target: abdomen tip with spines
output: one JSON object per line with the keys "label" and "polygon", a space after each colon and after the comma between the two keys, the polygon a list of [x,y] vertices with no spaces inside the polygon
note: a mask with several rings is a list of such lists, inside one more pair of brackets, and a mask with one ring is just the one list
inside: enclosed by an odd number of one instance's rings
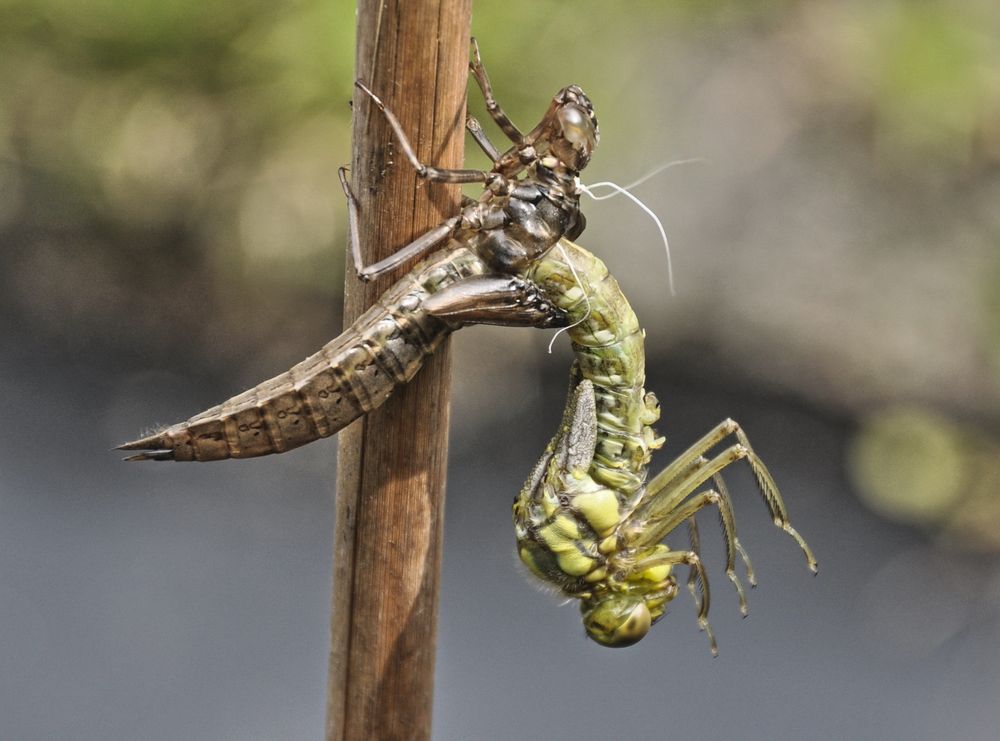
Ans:
{"label": "abdomen tip with spines", "polygon": [[114,449],[127,451],[138,450],[145,451],[134,455],[127,456],[124,460],[129,461],[156,460],[175,460],[173,447],[168,436],[161,432],[152,434],[142,438],[119,445]]}

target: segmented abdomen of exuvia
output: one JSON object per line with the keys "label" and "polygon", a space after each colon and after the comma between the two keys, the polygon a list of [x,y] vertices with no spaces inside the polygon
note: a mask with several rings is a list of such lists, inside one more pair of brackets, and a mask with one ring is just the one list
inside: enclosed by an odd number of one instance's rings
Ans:
{"label": "segmented abdomen of exuvia", "polygon": [[461,279],[485,273],[485,264],[468,249],[457,247],[417,266],[378,299],[348,330],[291,369],[183,422],[160,432],[120,447],[127,450],[150,450],[133,458],[187,461],[203,461],[252,457],[285,451],[334,434],[359,417],[380,406],[398,386],[407,383],[456,326],[425,313],[422,306],[426,297]]}
{"label": "segmented abdomen of exuvia", "polygon": [[645,391],[644,333],[628,301],[602,261],[588,251],[563,238],[541,258],[532,263],[524,277],[538,285],[547,299],[566,313],[571,324],[568,331],[582,377],[594,383],[598,430],[595,456],[588,472],[596,482],[617,492],[621,506],[625,506],[644,483],[651,452],[663,443],[651,426],[659,417],[659,406],[654,395]]}

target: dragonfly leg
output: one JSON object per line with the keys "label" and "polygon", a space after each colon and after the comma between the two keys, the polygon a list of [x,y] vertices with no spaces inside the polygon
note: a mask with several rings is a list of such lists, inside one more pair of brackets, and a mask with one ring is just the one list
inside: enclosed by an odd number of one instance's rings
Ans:
{"label": "dragonfly leg", "polygon": [[[701,557],[700,539],[700,535],[696,517],[692,516],[687,520],[690,549],[691,551]],[[696,572],[693,570],[689,570],[689,577],[687,583],[687,588],[697,604],[698,596],[697,588],[698,584]]]}
{"label": "dragonfly leg", "polygon": [[[720,478],[715,481],[722,491],[711,489],[697,494],[669,508],[651,507],[641,507],[635,515],[627,517],[620,531],[628,541],[632,537],[636,543],[656,543],[687,520],[692,552],[700,552],[700,542],[695,515],[706,507],[713,506],[718,509],[726,546],[726,565],[725,572],[737,593],[741,615],[746,616],[748,611],[744,589],[736,573],[735,564],[737,553],[745,558],[745,553],[736,535],[735,519],[728,495]],[[669,497],[673,493],[669,487],[655,494],[650,503],[656,505],[655,496]],[[694,571],[687,585],[694,595]],[[748,560],[744,560],[750,576],[752,571]]]}
{"label": "dragonfly leg", "polygon": [[430,315],[467,324],[489,324],[505,326],[530,326],[542,328],[561,327],[568,325],[567,315],[544,298],[534,284],[517,276],[497,275],[484,275],[462,279],[448,286],[423,301],[423,307]]}
{"label": "dragonfly leg", "polygon": [[[683,453],[647,484],[645,497],[629,516],[637,523],[650,519],[662,520],[701,485],[712,479],[721,492],[724,488],[716,477],[722,469],[739,460],[746,460],[754,473],[760,493],[767,507],[773,523],[795,540],[806,557],[809,568],[815,572],[817,568],[816,560],[809,546],[790,523],[787,510],[771,474],[752,448],[744,431],[734,420],[726,419]],[[713,458],[703,460],[710,450],[730,436],[735,436],[738,441]],[[742,548],[736,540],[734,547],[742,554]],[[728,493],[719,495],[728,499]]]}
{"label": "dragonfly leg", "polygon": [[355,81],[356,87],[365,93],[382,112],[393,130],[402,150],[416,171],[418,176],[432,182],[460,184],[467,183],[486,183],[490,173],[481,170],[465,169],[444,169],[432,167],[421,162],[395,114],[366,86],[360,81]]}
{"label": "dragonfly leg", "polygon": [[[694,472],[708,465],[709,461],[705,456],[700,455],[683,468],[674,467],[673,463],[664,473],[673,466],[672,477],[658,476],[647,485],[638,506],[626,520],[637,523],[631,526],[637,530],[642,530],[643,526],[639,522],[643,515],[653,509],[665,512],[678,505],[681,500],[674,496],[677,483],[685,479]],[[734,585],[738,592],[742,593],[742,586],[738,581],[734,570],[735,554],[739,555],[744,565],[747,579],[752,587],[757,587],[756,579],[752,564],[737,534],[734,510],[728,488],[721,474],[717,472],[711,478],[719,498],[720,522],[723,528],[727,551],[727,575]],[[697,539],[697,532],[691,532],[692,543]],[[698,527],[692,518],[689,522],[689,526]],[[661,498],[661,502],[654,505],[652,499]],[[662,534],[657,538],[662,537],[669,531],[659,530]],[[648,531],[649,536],[655,535],[653,531]],[[692,550],[699,551],[693,545]]]}
{"label": "dragonfly leg", "polygon": [[491,161],[495,164],[500,157],[500,152],[490,140],[479,122],[475,117],[468,115],[466,121],[466,128],[482,151],[489,157]]}
{"label": "dragonfly leg", "polygon": [[493,94],[492,87],[481,58],[478,43],[474,37],[471,40],[471,54],[470,69],[483,95],[487,110],[497,125],[514,144],[520,145],[524,143],[524,136],[495,99]]}
{"label": "dragonfly leg", "polygon": [[708,579],[699,555],[695,550],[689,551],[672,551],[660,552],[655,555],[637,561],[632,569],[638,573],[657,566],[685,564],[690,568],[689,587],[693,584],[700,584],[700,589],[690,588],[695,600],[699,630],[705,632],[709,640],[712,656],[718,656],[718,650],[716,640],[708,620],[708,616],[710,605],[710,592]]}
{"label": "dragonfly leg", "polygon": [[369,281],[387,272],[412,259],[418,258],[430,252],[452,235],[461,220],[460,216],[453,217],[425,233],[387,258],[368,266],[363,265],[359,234],[359,206],[346,177],[346,168],[340,167],[338,173],[348,204],[348,226],[350,246],[355,270],[359,278],[365,281]]}

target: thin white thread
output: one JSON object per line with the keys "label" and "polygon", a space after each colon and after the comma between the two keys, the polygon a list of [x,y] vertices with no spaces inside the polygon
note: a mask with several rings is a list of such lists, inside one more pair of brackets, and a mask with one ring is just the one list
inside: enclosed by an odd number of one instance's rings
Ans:
{"label": "thin white thread", "polygon": [[588,293],[585,287],[562,244],[560,241],[557,245],[565,260],[578,286],[581,290],[587,306],[587,310],[584,316],[577,321],[569,325],[558,330],[552,337],[548,346],[548,353],[552,354],[553,345],[557,337],[562,333],[580,324],[588,319],[591,313],[591,304]]}
{"label": "thin white thread", "polygon": [[[626,196],[631,200],[653,219],[659,231],[665,247],[667,257],[668,285],[671,296],[675,295],[673,272],[669,243],[662,223],[655,213],[636,196],[626,189],[610,181],[603,181],[587,186],[582,184],[578,186],[581,191],[595,200],[603,200],[619,193]],[[590,189],[598,187],[608,187],[618,191],[603,197],[594,196]]]}
{"label": "thin white thread", "polygon": [[[629,191],[666,170],[679,165],[706,162],[705,158],[690,158],[688,159],[670,161],[654,169],[628,185],[623,187],[611,182],[607,181],[587,185],[579,184],[579,189],[594,200],[605,200],[620,194],[624,194],[646,212],[656,223],[664,243],[668,262],[668,283],[671,296],[675,295],[673,274],[669,243],[665,231],[659,218],[649,208]],[[595,195],[591,190],[597,187],[607,187],[612,188],[614,192],[601,196]]]}
{"label": "thin white thread", "polygon": [[[654,169],[627,186],[624,186],[626,190],[630,190],[645,182],[666,170],[679,165],[695,163],[704,163],[709,160],[699,157],[670,161]],[[613,197],[614,193],[607,196],[603,196],[602,199]]]}

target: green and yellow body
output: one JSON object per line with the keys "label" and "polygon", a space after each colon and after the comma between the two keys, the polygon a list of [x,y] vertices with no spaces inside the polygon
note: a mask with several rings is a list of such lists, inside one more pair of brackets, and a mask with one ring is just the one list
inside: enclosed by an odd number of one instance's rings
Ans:
{"label": "green and yellow body", "polygon": [[[561,427],[513,506],[519,556],[533,574],[571,596],[581,598],[584,611],[613,595],[642,598],[653,621],[661,616],[677,588],[668,563],[638,571],[628,568],[629,562],[643,561],[670,548],[661,544],[632,549],[618,529],[642,494],[652,451],[664,443],[651,426],[659,417],[659,405],[654,395],[645,391],[644,335],[633,309],[602,261],[587,251],[564,238],[543,257],[532,262],[524,277],[537,285],[545,297],[568,315],[575,360],[569,405]],[[581,423],[575,408],[584,381],[592,388],[594,420],[591,439],[573,440],[572,435]]]}

